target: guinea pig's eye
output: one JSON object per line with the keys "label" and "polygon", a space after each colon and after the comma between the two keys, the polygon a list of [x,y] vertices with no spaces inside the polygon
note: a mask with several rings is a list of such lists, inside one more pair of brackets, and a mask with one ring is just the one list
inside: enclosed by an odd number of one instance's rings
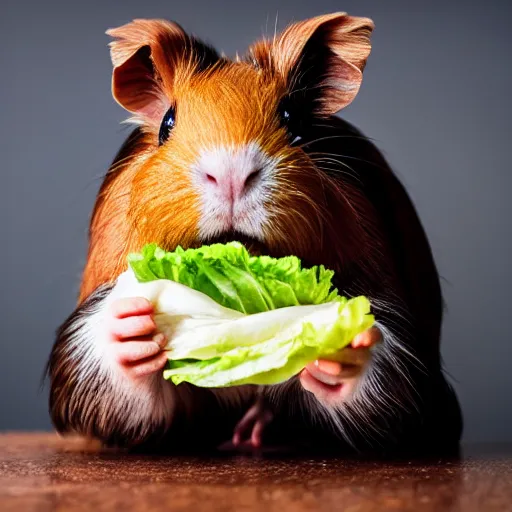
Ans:
{"label": "guinea pig's eye", "polygon": [[166,113],[163,119],[160,127],[158,139],[159,145],[161,145],[166,142],[169,137],[170,133],[174,126],[176,121],[176,106],[171,106]]}
{"label": "guinea pig's eye", "polygon": [[278,114],[281,124],[287,131],[292,145],[298,142],[302,139],[303,125],[301,116],[288,97],[284,97],[281,101],[278,107]]}

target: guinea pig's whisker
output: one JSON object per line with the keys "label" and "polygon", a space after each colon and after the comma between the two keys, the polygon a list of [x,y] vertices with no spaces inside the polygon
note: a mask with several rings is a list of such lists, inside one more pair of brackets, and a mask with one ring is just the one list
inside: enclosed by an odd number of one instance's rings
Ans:
{"label": "guinea pig's whisker", "polygon": [[334,153],[320,152],[307,152],[308,156],[317,155],[323,155],[336,157],[341,158],[354,160],[362,162],[377,168],[381,170],[386,170],[386,167],[382,166],[371,161],[352,156]]}
{"label": "guinea pig's whisker", "polygon": [[335,165],[340,165],[346,168],[347,168],[354,173],[354,176],[358,176],[357,175],[356,171],[347,164],[346,163],[334,158],[330,157],[322,157],[320,158],[312,158],[312,160],[315,164],[324,162],[329,163],[329,162],[334,164]]}
{"label": "guinea pig's whisker", "polygon": [[[355,135],[343,134],[345,135],[340,135],[337,137],[342,138],[348,138],[360,140],[367,141],[377,142],[377,139],[368,136],[360,135]],[[334,130],[339,130],[339,127],[337,126],[327,124],[311,123],[311,126],[314,127],[324,128]]]}
{"label": "guinea pig's whisker", "polygon": [[326,173],[332,175],[344,175],[353,179],[357,181],[361,182],[360,178],[356,175],[344,169],[340,169],[339,166],[335,166],[336,164],[332,165],[328,165],[327,166],[328,162],[320,164],[316,164],[319,171],[324,171],[320,174]]}
{"label": "guinea pig's whisker", "polygon": [[[320,137],[316,139],[311,140],[307,140],[300,145],[297,145],[302,149],[310,145],[318,143],[326,140],[339,139],[359,139],[366,140],[366,137],[362,137],[349,135],[327,135],[329,136]],[[305,152],[309,154],[307,151]]]}
{"label": "guinea pig's whisker", "polygon": [[[311,159],[314,163],[321,162],[331,162],[335,165],[340,165],[345,168],[350,170],[354,174],[349,174],[354,178],[359,178],[358,174],[350,165],[343,161],[338,158],[334,158],[334,156],[323,155],[319,154],[320,156],[309,155]],[[337,168],[332,170],[337,171]]]}
{"label": "guinea pig's whisker", "polygon": [[346,136],[342,135],[332,135],[328,136],[320,137],[319,138],[311,140],[307,140],[303,143],[299,145],[299,147],[303,148],[316,143],[321,142],[325,140],[335,139],[346,138]]}
{"label": "guinea pig's whisker", "polygon": [[[318,170],[327,173],[342,175],[344,175],[359,182],[360,183],[362,183],[361,179],[355,173],[351,173],[345,170],[334,167],[326,166],[325,164],[323,165],[318,165]],[[352,170],[351,168],[347,166],[348,169]]]}
{"label": "guinea pig's whisker", "polygon": [[331,163],[335,165],[342,165],[343,167],[347,167],[348,165],[343,163],[338,160],[331,157],[322,157],[318,158],[314,157],[316,158],[312,158],[312,160],[315,164],[324,162],[327,163]]}

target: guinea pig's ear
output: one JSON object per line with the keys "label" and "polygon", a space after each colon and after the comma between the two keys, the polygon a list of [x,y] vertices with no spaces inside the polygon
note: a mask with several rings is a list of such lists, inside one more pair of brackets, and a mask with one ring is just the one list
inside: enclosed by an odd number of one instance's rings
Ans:
{"label": "guinea pig's ear", "polygon": [[215,50],[188,35],[178,24],[164,20],[153,20],[137,19],[121,27],[108,30],[107,34],[116,39],[109,44],[113,66],[112,91],[114,99],[124,108],[135,115],[136,120],[140,120],[157,128],[171,103],[176,74],[180,64],[185,62],[185,68],[190,70],[197,66],[209,65],[219,58]]}
{"label": "guinea pig's ear", "polygon": [[349,104],[357,95],[362,79],[362,73],[371,49],[370,36],[374,27],[372,19],[348,16],[345,12],[319,16],[292,24],[273,40],[265,40],[257,43],[249,49],[252,59],[259,67],[270,69],[283,77],[291,93],[301,91],[312,96],[315,111],[320,114],[327,115],[333,114]]}

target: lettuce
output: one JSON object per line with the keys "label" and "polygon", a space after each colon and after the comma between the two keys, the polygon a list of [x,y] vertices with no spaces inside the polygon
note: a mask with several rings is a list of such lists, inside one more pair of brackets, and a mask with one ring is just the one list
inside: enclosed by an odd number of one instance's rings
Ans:
{"label": "lettuce", "polygon": [[225,244],[215,244],[203,246],[198,249],[183,249],[179,247],[173,252],[165,252],[155,244],[147,244],[140,253],[129,254],[128,262],[140,283],[157,279],[169,279],[204,293],[223,306],[247,314],[258,313],[284,307],[308,304],[321,304],[338,298],[337,290],[332,290],[333,271],[327,270],[322,266],[303,269],[299,258],[292,256],[280,258],[273,258],[266,256],[250,256],[247,250],[241,243],[233,242]]}
{"label": "lettuce", "polygon": [[364,297],[344,298],[332,286],[333,272],[321,266],[303,269],[297,257],[272,258],[268,256],[251,256],[241,243],[232,242],[227,244],[216,244],[185,250],[179,247],[173,252],[166,252],[154,244],[146,245],[141,252],[128,256],[129,268],[118,280],[111,299],[121,296],[144,296],[154,304],[156,326],[168,336],[169,361],[163,376],[177,384],[185,381],[203,387],[220,387],[247,384],[269,385],[283,382],[299,372],[310,362],[333,354],[349,344],[357,334],[372,326],[374,319],[370,312],[370,302]]}

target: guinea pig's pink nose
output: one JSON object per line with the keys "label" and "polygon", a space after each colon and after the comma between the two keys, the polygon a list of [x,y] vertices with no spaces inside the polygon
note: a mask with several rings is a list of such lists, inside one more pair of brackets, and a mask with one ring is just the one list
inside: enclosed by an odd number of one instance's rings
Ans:
{"label": "guinea pig's pink nose", "polygon": [[205,174],[205,180],[209,186],[213,188],[225,198],[230,201],[238,200],[248,193],[257,183],[261,177],[262,172],[261,168],[244,169],[228,168],[221,168],[214,170],[208,170]]}

